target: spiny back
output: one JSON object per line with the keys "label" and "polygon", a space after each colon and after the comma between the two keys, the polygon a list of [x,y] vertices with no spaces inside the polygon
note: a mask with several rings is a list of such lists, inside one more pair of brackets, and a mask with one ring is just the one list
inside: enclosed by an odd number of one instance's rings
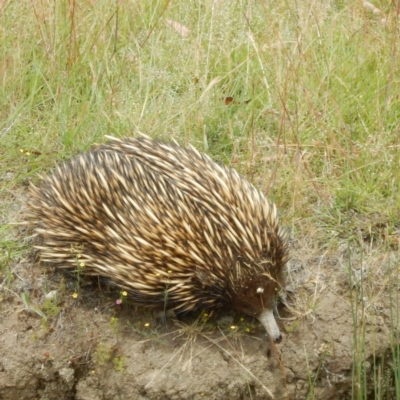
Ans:
{"label": "spiny back", "polygon": [[198,153],[193,147],[185,148],[148,139],[111,139],[109,143],[99,146],[58,167],[38,188],[32,187],[29,219],[36,224],[36,231],[42,242],[35,247],[41,250],[42,260],[57,264],[60,268],[75,268],[78,260],[85,265],[84,272],[103,276],[130,290],[134,300],[143,305],[187,311],[200,307],[217,306],[232,302],[242,302],[234,298],[238,292],[242,296],[254,279],[271,281],[275,291],[282,281],[282,269],[288,258],[286,239],[279,226],[275,207],[263,195],[235,171],[215,163],[208,156]]}

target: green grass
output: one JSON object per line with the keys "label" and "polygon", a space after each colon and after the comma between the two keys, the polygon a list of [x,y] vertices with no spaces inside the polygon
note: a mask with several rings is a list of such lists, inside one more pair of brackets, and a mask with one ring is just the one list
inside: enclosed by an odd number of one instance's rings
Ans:
{"label": "green grass", "polygon": [[[26,247],[18,243],[8,225],[11,207],[19,196],[24,196],[29,181],[38,182],[38,174],[47,172],[57,163],[104,140],[104,135],[131,136],[142,132],[154,138],[173,139],[182,144],[191,144],[218,160],[231,165],[265,191],[278,204],[284,224],[290,227],[296,237],[305,237],[322,251],[334,251],[344,244],[352,247],[375,246],[390,255],[399,245],[400,213],[400,135],[399,18],[394,3],[379,1],[373,4],[382,10],[379,16],[364,8],[361,2],[326,1],[322,2],[230,1],[82,1],[59,1],[21,2],[6,0],[0,6],[0,265],[0,282],[9,282],[10,263],[19,258]],[[358,399],[366,398],[362,356],[355,364],[354,374],[358,389],[352,395]],[[393,333],[393,347],[396,393],[400,396],[398,341]],[[176,21],[191,31],[183,35],[165,20]],[[363,334],[355,325],[355,343],[362,348]],[[398,306],[398,297],[393,297],[393,309]]]}

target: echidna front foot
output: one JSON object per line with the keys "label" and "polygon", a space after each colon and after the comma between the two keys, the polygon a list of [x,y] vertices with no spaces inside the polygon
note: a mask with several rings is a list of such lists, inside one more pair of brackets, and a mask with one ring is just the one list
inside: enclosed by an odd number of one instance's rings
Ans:
{"label": "echidna front foot", "polygon": [[257,318],[265,328],[267,332],[273,340],[273,341],[277,343],[281,342],[282,338],[280,331],[275,319],[273,310],[272,309],[270,310],[266,310],[261,313]]}

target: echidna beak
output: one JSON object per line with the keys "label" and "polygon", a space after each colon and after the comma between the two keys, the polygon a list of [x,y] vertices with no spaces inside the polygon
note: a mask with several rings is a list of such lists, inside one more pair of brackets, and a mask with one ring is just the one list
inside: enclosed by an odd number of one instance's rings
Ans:
{"label": "echidna beak", "polygon": [[257,317],[258,319],[265,328],[267,332],[274,341],[275,342],[279,343],[281,341],[282,337],[278,326],[275,319],[273,312],[273,310],[265,310]]}

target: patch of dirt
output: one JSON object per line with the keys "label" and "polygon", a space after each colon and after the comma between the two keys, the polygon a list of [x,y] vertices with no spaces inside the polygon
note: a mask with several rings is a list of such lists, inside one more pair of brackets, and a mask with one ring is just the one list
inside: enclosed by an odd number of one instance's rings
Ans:
{"label": "patch of dirt", "polygon": [[[88,287],[74,300],[73,280],[42,268],[35,259],[22,259],[13,266],[10,283],[5,276],[0,289],[0,400],[29,399],[57,400],[62,399],[92,400],[109,399],[161,400],[232,399],[244,400],[279,399],[351,399],[353,389],[355,398],[358,390],[353,381],[353,367],[361,365],[360,373],[370,378],[367,390],[373,394],[373,376],[381,382],[382,398],[391,398],[390,349],[389,338],[393,329],[387,286],[396,272],[399,256],[396,252],[383,254],[372,248],[339,250],[331,254],[312,248],[305,243],[297,243],[292,251],[293,258],[288,268],[288,281],[296,294],[288,296],[291,310],[280,307],[283,341],[276,345],[270,342],[259,323],[228,313],[209,318],[207,323],[197,322],[191,317],[158,321],[147,313],[128,305],[117,306],[114,299],[118,292],[104,293],[104,288]],[[53,290],[57,290],[58,300],[50,303],[46,297]],[[48,316],[46,321],[41,317],[40,312]]]}

